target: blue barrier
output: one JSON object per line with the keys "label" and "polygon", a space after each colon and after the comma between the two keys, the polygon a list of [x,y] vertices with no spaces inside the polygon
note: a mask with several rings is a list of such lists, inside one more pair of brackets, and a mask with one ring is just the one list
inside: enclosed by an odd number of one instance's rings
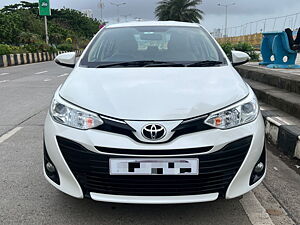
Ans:
{"label": "blue barrier", "polygon": [[261,53],[263,58],[263,62],[260,63],[260,65],[264,65],[268,67],[269,68],[280,68],[293,69],[300,68],[300,65],[296,65],[295,62],[296,63],[297,52],[291,49],[289,44],[288,37],[286,33],[287,32],[265,32],[267,33],[263,33],[263,38],[261,46]]}

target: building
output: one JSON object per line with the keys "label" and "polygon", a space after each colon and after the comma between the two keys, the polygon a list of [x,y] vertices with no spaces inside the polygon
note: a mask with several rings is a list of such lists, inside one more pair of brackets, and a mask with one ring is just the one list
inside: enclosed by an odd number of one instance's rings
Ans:
{"label": "building", "polygon": [[93,18],[93,13],[92,9],[85,9],[80,11],[85,15],[90,18]]}

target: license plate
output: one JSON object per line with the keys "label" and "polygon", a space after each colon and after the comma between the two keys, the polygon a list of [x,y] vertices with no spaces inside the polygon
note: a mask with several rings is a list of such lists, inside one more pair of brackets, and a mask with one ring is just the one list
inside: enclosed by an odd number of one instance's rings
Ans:
{"label": "license plate", "polygon": [[197,158],[183,159],[185,158],[167,159],[163,158],[159,159],[153,159],[149,158],[141,159],[129,158],[123,159],[113,158],[115,159],[110,159],[109,163],[110,169],[110,175],[199,175],[199,161]]}

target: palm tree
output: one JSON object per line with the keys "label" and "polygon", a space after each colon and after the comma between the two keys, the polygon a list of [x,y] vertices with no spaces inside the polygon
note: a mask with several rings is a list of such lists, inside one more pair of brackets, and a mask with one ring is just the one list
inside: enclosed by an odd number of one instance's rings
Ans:
{"label": "palm tree", "polygon": [[165,21],[170,20],[186,22],[190,22],[199,23],[203,18],[203,16],[204,12],[198,9],[197,6],[202,3],[202,0],[161,0],[158,4],[158,5],[155,11],[155,14],[158,19],[158,20]]}

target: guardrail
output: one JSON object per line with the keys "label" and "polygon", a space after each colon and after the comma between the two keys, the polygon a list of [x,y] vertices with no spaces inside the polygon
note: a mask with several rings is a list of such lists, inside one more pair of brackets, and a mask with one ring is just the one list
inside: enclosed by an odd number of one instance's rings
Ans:
{"label": "guardrail", "polygon": [[[51,53],[47,52],[29,53],[15,54],[1,55],[0,58],[0,67],[5,67],[18,65],[35,63],[40,62],[42,62],[54,60],[54,58],[59,54],[67,52],[65,51],[58,51],[60,52]],[[76,55],[79,56],[81,55],[83,51],[81,50],[76,50]]]}

